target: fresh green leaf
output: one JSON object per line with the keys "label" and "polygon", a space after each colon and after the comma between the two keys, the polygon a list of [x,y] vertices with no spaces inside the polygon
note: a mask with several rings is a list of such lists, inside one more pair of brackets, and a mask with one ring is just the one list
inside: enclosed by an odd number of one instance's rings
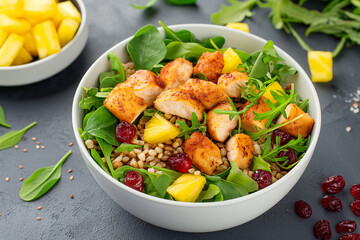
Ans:
{"label": "fresh green leaf", "polygon": [[156,166],[146,165],[144,165],[144,167],[157,169],[158,170],[162,171],[162,173],[168,176],[173,180],[175,180],[181,176],[183,174],[178,172],[177,172],[173,170],[169,169]]}
{"label": "fresh green leaf", "polygon": [[23,184],[19,193],[20,197],[25,201],[31,201],[36,199],[40,197],[50,190],[54,185],[61,177],[61,169],[62,165],[67,158],[71,154],[70,150],[56,165],[43,168],[39,169],[32,174]]}
{"label": "fresh green leaf", "polygon": [[120,153],[126,150],[126,151],[130,152],[134,150],[136,148],[142,148],[142,146],[141,145],[129,144],[124,144],[126,143],[122,144],[115,150],[118,153]]}
{"label": "fresh green leaf", "polygon": [[252,171],[259,170],[257,169],[266,171],[271,172],[270,164],[264,160],[261,156],[261,155],[257,156],[254,156],[252,162]]}
{"label": "fresh green leaf", "polygon": [[142,69],[150,70],[157,64],[163,60],[167,53],[165,44],[162,39],[162,37],[157,28],[153,25],[146,25],[136,32],[134,36],[129,42],[127,46],[127,50],[131,58],[134,63],[134,65],[137,70]]}
{"label": "fresh green leaf", "polygon": [[93,107],[98,108],[102,106],[103,104],[104,99],[100,99],[93,96],[89,97],[87,97],[82,99],[79,104],[79,107],[82,109],[88,110],[92,108]]}
{"label": "fresh green leaf", "polygon": [[223,196],[223,200],[227,200],[236,198],[244,196],[248,194],[247,190],[242,186],[225,180],[218,176],[211,176],[205,175],[205,177],[207,181],[207,183],[215,185],[219,188]]}
{"label": "fresh green leaf", "polygon": [[156,190],[159,194],[159,197],[164,198],[167,192],[167,188],[171,185],[172,180],[171,179],[168,175],[164,174],[161,175],[153,181],[153,184]]}
{"label": "fresh green leaf", "polygon": [[211,21],[215,24],[225,24],[231,22],[239,22],[243,21],[246,17],[250,17],[255,13],[251,12],[251,10],[256,4],[256,0],[247,0],[243,1],[233,0],[228,0],[228,2],[232,5],[228,6],[222,5],[221,9],[219,12],[215,13],[211,16]]}
{"label": "fresh green leaf", "polygon": [[207,115],[208,114],[204,113],[204,119],[203,123],[200,123],[195,113],[193,111],[191,120],[192,126],[190,127],[184,122],[178,120],[177,122],[180,126],[180,132],[178,136],[179,137],[185,136],[185,139],[187,139],[191,136],[188,136],[194,132],[198,131],[202,132],[206,132],[207,129],[206,124]]}
{"label": "fresh green leaf", "polygon": [[190,43],[180,42],[175,41],[170,43],[165,47],[167,48],[167,52],[165,58],[169,60],[173,60],[177,58],[186,58],[184,59],[196,58],[196,59],[200,58],[203,53],[206,52],[213,52],[217,51],[215,49],[207,48],[203,47],[201,44],[197,43],[189,42]]}
{"label": "fresh green leaf", "polygon": [[21,130],[19,130],[11,131],[1,136],[0,137],[0,150],[1,150],[12,147],[13,146],[20,142],[27,130],[31,129],[35,124],[36,126],[36,122],[34,122],[32,123]]}
{"label": "fresh green leaf", "polygon": [[220,48],[224,45],[225,41],[225,38],[220,36],[216,36],[214,37],[205,39],[205,40],[200,44],[206,48],[211,48],[216,50],[220,50]]}
{"label": "fresh green leaf", "polygon": [[[213,200],[217,195],[221,194],[221,192],[219,188],[215,185],[213,184],[209,184],[209,186],[207,190],[203,190],[200,194],[196,201],[197,202],[202,202],[208,200]],[[222,194],[220,198],[224,198],[222,196]],[[219,200],[217,201],[221,201],[223,200]]]}
{"label": "fresh green leaf", "polygon": [[125,82],[126,80],[126,74],[123,66],[121,62],[117,56],[112,52],[111,51],[108,55],[108,60],[112,62],[112,71],[116,74],[112,77],[114,78],[118,81],[116,82]]}
{"label": "fresh green leaf", "polygon": [[104,139],[97,137],[96,138],[96,139],[99,145],[104,156],[109,169],[110,169],[111,174],[114,178],[114,169],[111,161],[110,156],[113,150],[113,146],[105,141]]}
{"label": "fresh green leaf", "polygon": [[144,5],[137,5],[130,3],[130,6],[136,9],[146,9],[151,7],[158,1],[156,0],[148,0],[148,2]]}
{"label": "fresh green leaf", "polygon": [[144,112],[143,117],[147,119],[151,119],[156,113],[161,114],[159,115],[163,116],[163,113],[155,109],[146,109]]}
{"label": "fresh green leaf", "polygon": [[196,0],[166,0],[167,3],[173,5],[191,5],[196,3],[198,1]]}
{"label": "fresh green leaf", "polygon": [[92,112],[87,113],[84,118],[83,121],[83,128],[85,128],[88,120],[94,113],[96,111],[92,111]]}
{"label": "fresh green leaf", "polygon": [[103,79],[102,80],[100,83],[100,89],[109,88],[114,88],[119,82],[113,77],[107,77]]}
{"label": "fresh green leaf", "polygon": [[97,163],[104,171],[110,175],[111,175],[111,174],[105,164],[101,158],[99,154],[95,149],[91,149],[91,155],[93,158]]}
{"label": "fresh green leaf", "polygon": [[160,20],[159,23],[163,28],[165,32],[165,40],[164,40],[166,43],[167,44],[174,41],[183,42],[195,42],[199,43],[201,42],[197,39],[193,33],[187,30],[181,30],[177,32],[174,31],[169,28],[163,23]]}
{"label": "fresh green leaf", "polygon": [[200,73],[198,73],[193,77],[195,77],[202,80],[209,81],[205,74],[198,72]]}
{"label": "fresh green leaf", "polygon": [[6,122],[5,114],[3,109],[1,105],[0,106],[0,126],[3,126],[8,128],[12,127]]}
{"label": "fresh green leaf", "polygon": [[230,161],[231,169],[229,174],[226,179],[228,181],[242,186],[249,192],[253,192],[257,190],[258,190],[258,186],[257,182],[250,177],[246,174],[241,171],[238,166],[236,162],[232,161]]}

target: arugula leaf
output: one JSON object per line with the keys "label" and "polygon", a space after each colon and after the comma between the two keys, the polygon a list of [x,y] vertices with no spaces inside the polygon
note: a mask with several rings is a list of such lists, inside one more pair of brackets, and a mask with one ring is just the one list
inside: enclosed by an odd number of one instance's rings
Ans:
{"label": "arugula leaf", "polygon": [[3,109],[1,105],[0,106],[0,126],[3,126],[8,128],[12,127],[6,122],[5,114]]}
{"label": "arugula leaf", "polygon": [[132,144],[124,144],[126,143],[122,144],[115,150],[118,153],[120,153],[126,150],[126,151],[130,152],[132,151],[136,148],[141,148],[144,146]]}
{"label": "arugula leaf", "polygon": [[150,119],[157,113],[162,116],[163,116],[163,113],[158,110],[154,109],[147,109],[144,111],[143,118]]}
{"label": "arugula leaf", "polygon": [[146,9],[151,7],[158,1],[156,0],[148,0],[148,2],[144,5],[137,5],[130,3],[130,6],[136,9]]}
{"label": "arugula leaf", "polygon": [[228,6],[222,5],[221,9],[219,12],[212,14],[211,19],[211,21],[215,24],[225,24],[229,22],[240,22],[244,20],[244,18],[252,16],[254,13],[250,11],[256,4],[257,0],[248,0],[242,1],[232,0],[228,0],[228,2],[232,5]]}
{"label": "arugula leaf", "polygon": [[184,122],[177,120],[177,122],[180,126],[180,132],[178,136],[179,137],[185,136],[185,139],[191,138],[188,136],[194,132],[198,131],[202,132],[206,132],[207,129],[206,124],[207,115],[208,114],[204,113],[204,120],[202,124],[199,121],[195,113],[193,111],[191,121],[192,126],[190,127]]}

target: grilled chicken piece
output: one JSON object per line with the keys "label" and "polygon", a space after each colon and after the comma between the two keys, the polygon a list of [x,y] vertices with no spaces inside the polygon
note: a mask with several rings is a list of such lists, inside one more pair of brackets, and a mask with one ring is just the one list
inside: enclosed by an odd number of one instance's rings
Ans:
{"label": "grilled chicken piece", "polygon": [[115,116],[121,121],[126,121],[132,123],[147,107],[146,101],[142,98],[134,94],[130,88],[122,86],[122,84],[118,84],[108,95],[104,102],[104,106]]}
{"label": "grilled chicken piece", "polygon": [[[260,113],[264,113],[271,110],[271,109],[268,104],[264,102],[267,98],[261,97],[258,101],[256,105],[253,106],[245,112],[245,116],[241,115],[242,126],[246,131],[251,132],[256,132],[258,131],[257,127],[261,129],[265,129],[265,124],[266,126],[267,119],[261,120],[254,120],[255,114],[252,112]],[[243,106],[245,107],[251,102],[249,101]]]}
{"label": "grilled chicken piece", "polygon": [[146,70],[138,70],[125,81],[122,85],[128,87],[132,89],[132,93],[144,99],[149,107],[150,106],[151,106],[156,98],[163,90],[158,84],[157,81],[158,78],[156,74],[150,71]]}
{"label": "grilled chicken piece", "polygon": [[217,114],[213,111],[216,109],[227,110],[232,110],[232,108],[229,102],[222,102],[214,107],[211,111],[208,112],[207,119],[207,130],[210,135],[211,138],[217,141],[222,142],[223,142],[228,138],[232,131],[237,125],[238,121],[238,117],[236,116],[231,120],[229,119],[229,115],[225,114]]}
{"label": "grilled chicken piece", "polygon": [[205,109],[210,109],[217,104],[221,102],[226,101],[228,97],[226,94],[220,87],[213,83],[208,81],[197,79],[188,79],[185,84],[180,87],[184,89],[197,98],[204,105]]}
{"label": "grilled chicken piece", "polygon": [[183,84],[190,78],[192,74],[193,64],[190,62],[182,58],[178,58],[171,62],[169,63],[162,68],[159,75],[159,80],[160,86],[164,88],[165,90],[169,89],[173,89],[178,87]]}
{"label": "grilled chicken piece", "polygon": [[290,104],[286,107],[285,111],[287,116],[286,120],[283,115],[279,116],[276,123],[279,124],[285,123],[293,119],[302,114],[304,114],[304,116],[295,121],[284,126],[279,129],[282,130],[286,132],[295,137],[298,137],[298,133],[299,134],[304,138],[308,136],[311,132],[314,124],[315,122],[313,118],[307,114],[300,108],[295,104]]}
{"label": "grilled chicken piece", "polygon": [[216,84],[224,66],[225,60],[224,62],[223,54],[219,51],[217,51],[213,53],[207,52],[203,53],[202,55],[199,59],[196,65],[193,69],[193,74],[195,75],[199,73],[203,73],[207,78],[210,81],[215,83]]}
{"label": "grilled chicken piece", "polygon": [[246,82],[248,81],[248,77],[246,73],[241,72],[237,71],[233,71],[235,72],[226,73],[220,76],[217,83],[226,93],[228,95],[233,98],[237,98],[241,97],[241,89],[239,86],[245,87]]}
{"label": "grilled chicken piece", "polygon": [[250,136],[249,136],[245,134],[242,133],[234,135],[232,138],[230,138],[226,144],[227,156],[228,160],[235,161],[241,170],[242,169],[248,169],[253,158],[254,149],[254,145]]}
{"label": "grilled chicken piece", "polygon": [[205,174],[211,175],[218,166],[222,163],[220,149],[208,138],[199,132],[194,132],[190,137],[190,138],[185,141],[183,145],[184,152],[189,156],[191,160],[193,165],[201,171],[207,173]]}
{"label": "grilled chicken piece", "polygon": [[165,113],[179,116],[186,119],[191,120],[192,111],[193,113],[194,111],[199,121],[203,120],[204,107],[198,99],[185,90],[180,88],[165,90],[157,97],[154,103],[155,108],[160,111]]}

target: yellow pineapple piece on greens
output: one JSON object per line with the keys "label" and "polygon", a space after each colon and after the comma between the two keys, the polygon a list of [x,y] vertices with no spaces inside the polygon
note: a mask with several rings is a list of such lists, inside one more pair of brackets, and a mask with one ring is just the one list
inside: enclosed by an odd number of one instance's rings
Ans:
{"label": "yellow pineapple piece on greens", "polygon": [[277,101],[274,98],[271,93],[271,91],[273,91],[279,95],[281,96],[281,93],[279,92],[285,93],[285,92],[282,87],[279,83],[280,82],[274,81],[276,82],[271,83],[267,88],[264,94],[262,95],[267,99],[269,99],[274,105]]}
{"label": "yellow pineapple piece on greens", "polygon": [[57,13],[58,12],[57,5],[55,0],[24,0],[24,17],[28,19],[33,25],[41,22],[48,19],[52,19]]}
{"label": "yellow pineapple piece on greens", "polygon": [[53,54],[60,52],[61,50],[60,44],[56,30],[53,22],[49,20],[48,20],[34,26],[32,31],[33,33],[39,58],[41,59]]}
{"label": "yellow pineapple piece on greens", "polygon": [[8,16],[4,14],[0,14],[0,29],[1,29],[7,32],[12,33],[21,34],[30,31],[31,27],[31,25],[27,20],[23,19],[18,19],[11,17]]}
{"label": "yellow pineapple piece on greens", "polygon": [[71,18],[79,23],[81,22],[81,14],[71,1],[65,1],[57,4],[58,10],[57,14],[54,17],[54,21],[56,26],[58,27],[65,18]]}
{"label": "yellow pineapple piece on greens", "polygon": [[26,50],[23,48],[21,48],[19,52],[13,62],[12,65],[20,65],[28,63],[32,61],[33,59],[32,55]]}
{"label": "yellow pineapple piece on greens", "polygon": [[1,29],[0,30],[0,48],[6,40],[9,34],[5,31]]}
{"label": "yellow pineapple piece on greens", "polygon": [[24,38],[14,33],[11,33],[5,42],[0,49],[0,66],[9,66],[11,65],[21,49],[22,50]]}
{"label": "yellow pineapple piece on greens", "polygon": [[32,32],[28,32],[20,36],[24,37],[24,46],[23,46],[25,50],[26,50],[34,57],[38,56],[38,54],[34,37],[33,36]]}
{"label": "yellow pineapple piece on greens", "polygon": [[196,200],[199,196],[204,186],[205,186],[206,180],[204,176],[186,173],[182,175],[177,179],[175,181],[172,185],[167,188],[167,192],[177,201],[190,202],[195,202]]}
{"label": "yellow pineapple piece on greens", "polygon": [[150,144],[154,144],[163,143],[173,139],[174,138],[179,134],[179,129],[174,125],[159,114],[157,113],[146,123],[144,133],[144,140]]}
{"label": "yellow pineapple piece on greens", "polygon": [[242,62],[240,58],[236,52],[231,48],[228,48],[223,55],[224,61],[224,66],[222,70],[222,73],[226,73],[231,72],[238,70],[242,70],[240,69],[238,69],[239,64],[243,63]]}
{"label": "yellow pineapple piece on greens", "polygon": [[76,21],[71,18],[65,18],[60,25],[58,29],[58,36],[60,43],[61,47],[64,47],[67,43],[71,41],[75,35],[80,23]]}
{"label": "yellow pineapple piece on greens", "polygon": [[[0,13],[13,17],[22,17],[23,11],[23,0],[2,0],[0,2]],[[25,1],[27,0],[24,0]]]}

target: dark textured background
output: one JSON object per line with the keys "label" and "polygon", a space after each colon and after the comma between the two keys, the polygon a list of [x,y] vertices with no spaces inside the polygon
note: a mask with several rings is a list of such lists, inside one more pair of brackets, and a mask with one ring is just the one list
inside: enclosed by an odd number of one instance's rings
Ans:
{"label": "dark textured background", "polygon": [[[360,219],[352,213],[349,205],[352,200],[349,190],[352,185],[360,182],[360,137],[360,116],[349,111],[349,104],[344,101],[360,87],[360,47],[354,47],[344,50],[334,61],[334,81],[326,84],[316,84],[321,103],[323,115],[322,131],[314,156],[302,178],[289,194],[273,208],[258,218],[244,225],[220,232],[201,234],[180,233],[159,228],[137,219],[115,204],[100,188],[94,180],[85,166],[76,145],[69,147],[68,143],[74,141],[71,123],[71,105],[75,90],[83,74],[102,53],[120,41],[135,33],[141,26],[161,20],[167,25],[185,23],[210,23],[209,16],[214,12],[218,11],[225,0],[219,1],[199,0],[197,6],[170,6],[161,0],[151,9],[144,11],[129,8],[128,1],[118,0],[84,0],[87,9],[90,33],[88,42],[82,54],[70,67],[48,80],[32,85],[13,88],[0,88],[0,103],[5,109],[8,121],[12,125],[12,129],[19,129],[36,120],[39,124],[31,129],[20,143],[20,149],[11,148],[0,152],[0,239],[167,239],[313,239],[313,224],[324,217],[331,222],[334,240],[340,236],[334,230],[338,221],[355,219],[360,226]],[[73,149],[73,153],[63,165],[62,178],[53,189],[40,199],[32,202],[24,202],[17,196],[22,184],[18,179],[22,177],[25,179],[38,168],[55,164],[69,149]],[[281,31],[276,31],[267,18],[267,10],[257,8],[255,16],[247,20],[251,32],[266,39],[270,39],[296,59],[309,74],[306,54],[292,37]],[[343,211],[339,213],[329,213],[321,207],[319,202],[323,194],[319,186],[324,178],[336,174],[344,175],[346,182],[345,190],[338,194],[344,205]],[[315,35],[307,42],[316,50],[333,50],[337,41],[331,37]],[[302,199],[312,204],[313,214],[310,219],[300,219],[293,211],[294,201]],[[36,149],[31,137],[36,137],[47,149]],[[9,130],[0,127],[0,136]],[[349,134],[344,130],[348,126],[352,126],[352,130]],[[22,152],[23,147],[30,150],[26,153]],[[74,175],[74,181],[69,180],[70,175]],[[73,173],[69,174],[67,169],[73,169]],[[10,181],[6,182],[4,177],[10,177]],[[74,194],[74,199],[70,199],[70,194]],[[37,221],[36,217],[41,217],[42,221]],[[19,169],[18,165],[23,165],[23,169]],[[36,210],[41,205],[44,209]]]}

